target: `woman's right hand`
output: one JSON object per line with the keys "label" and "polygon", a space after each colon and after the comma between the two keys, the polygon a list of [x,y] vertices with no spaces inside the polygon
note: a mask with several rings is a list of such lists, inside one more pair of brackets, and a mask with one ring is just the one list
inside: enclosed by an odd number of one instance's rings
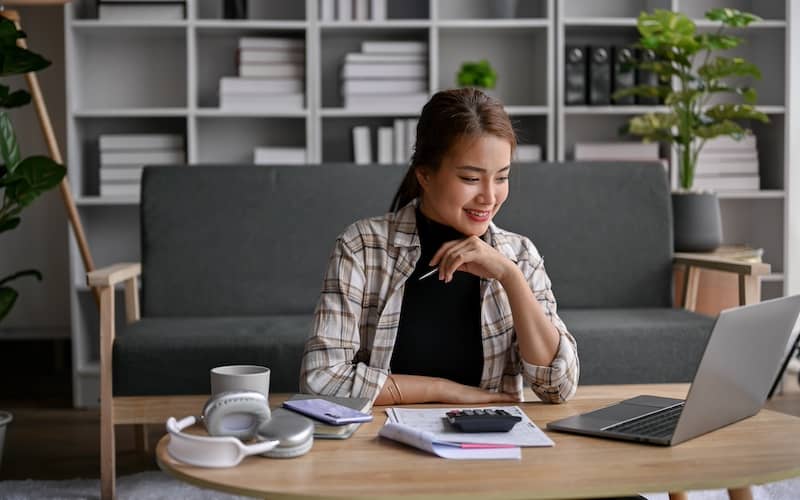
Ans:
{"label": "woman's right hand", "polygon": [[464,385],[458,383],[447,379],[437,379],[436,384],[436,400],[441,403],[461,405],[495,403],[516,403],[521,401],[515,395],[502,392],[492,392],[476,387]]}

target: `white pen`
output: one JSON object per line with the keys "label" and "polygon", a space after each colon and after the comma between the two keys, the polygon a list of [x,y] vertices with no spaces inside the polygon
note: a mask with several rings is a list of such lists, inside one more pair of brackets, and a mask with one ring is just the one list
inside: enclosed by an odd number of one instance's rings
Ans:
{"label": "white pen", "polygon": [[438,266],[421,276],[418,280],[421,280],[430,276],[437,272],[438,272],[439,269]]}

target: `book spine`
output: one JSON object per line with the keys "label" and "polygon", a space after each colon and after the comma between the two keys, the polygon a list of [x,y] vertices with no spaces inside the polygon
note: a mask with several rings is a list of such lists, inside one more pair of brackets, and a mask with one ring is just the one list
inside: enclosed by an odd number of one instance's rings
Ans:
{"label": "book spine", "polygon": [[387,19],[387,0],[370,0],[370,9],[371,19],[374,21],[383,21]]}
{"label": "book spine", "polygon": [[353,0],[336,0],[337,4],[337,21],[353,21]]}
{"label": "book spine", "polygon": [[366,126],[357,126],[352,129],[354,156],[354,163],[362,165],[370,164],[372,155],[371,151],[370,136],[370,129]]}
{"label": "book spine", "polygon": [[379,127],[378,132],[378,163],[387,165],[393,163],[393,127]]}
{"label": "book spine", "polygon": [[407,152],[405,135],[406,131],[405,121],[401,119],[395,119],[393,123],[393,134],[394,144],[393,148],[394,156],[394,162],[398,164],[403,164],[407,162],[406,154]]}
{"label": "book spine", "polygon": [[[612,69],[612,81],[613,79],[612,93],[631,88],[635,86],[634,55],[633,50],[629,48],[613,46],[612,51],[613,62]],[[612,100],[615,105],[631,105],[635,104],[635,95],[629,95]]]}
{"label": "book spine", "polygon": [[611,84],[611,55],[608,47],[592,46],[589,51],[589,105],[605,105],[610,104]]}
{"label": "book spine", "polygon": [[566,46],[564,92],[565,105],[584,105],[587,101],[587,68],[586,49],[582,47],[572,46]]}
{"label": "book spine", "polygon": [[[640,85],[659,86],[658,76],[651,71],[637,68],[635,75],[636,84]],[[647,49],[639,49],[636,53],[637,57],[640,62],[651,62],[656,61],[657,57],[654,51]],[[636,104],[643,105],[655,105],[659,104],[659,99],[655,97],[636,96]]]}
{"label": "book spine", "polygon": [[341,78],[365,78],[380,79],[403,78],[407,79],[412,78],[425,78],[427,74],[427,68],[425,64],[407,64],[403,63],[391,64],[345,63],[342,68]]}
{"label": "book spine", "polygon": [[361,47],[361,53],[383,53],[396,54],[400,53],[411,54],[427,54],[427,43],[410,41],[404,42],[378,41],[363,41]]}
{"label": "book spine", "polygon": [[305,75],[305,66],[297,64],[243,64],[239,66],[239,77],[261,77],[284,78],[303,78]]}
{"label": "book spine", "polygon": [[239,37],[238,48],[241,49],[268,49],[277,50],[281,49],[286,50],[305,50],[305,40],[297,38],[258,37]]}
{"label": "book spine", "polygon": [[334,21],[336,12],[336,0],[319,0],[319,9],[320,21]]}

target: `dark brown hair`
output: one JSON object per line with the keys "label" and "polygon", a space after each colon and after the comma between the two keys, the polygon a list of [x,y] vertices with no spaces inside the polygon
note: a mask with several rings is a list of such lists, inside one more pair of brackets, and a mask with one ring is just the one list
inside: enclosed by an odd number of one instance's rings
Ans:
{"label": "dark brown hair", "polygon": [[417,125],[415,145],[408,171],[391,203],[390,211],[397,211],[415,198],[421,196],[421,189],[416,176],[416,168],[427,168],[434,171],[438,170],[444,157],[459,140],[470,137],[478,137],[488,134],[509,141],[513,153],[517,144],[515,131],[501,101],[475,88],[460,88],[440,91],[433,95],[423,108]]}

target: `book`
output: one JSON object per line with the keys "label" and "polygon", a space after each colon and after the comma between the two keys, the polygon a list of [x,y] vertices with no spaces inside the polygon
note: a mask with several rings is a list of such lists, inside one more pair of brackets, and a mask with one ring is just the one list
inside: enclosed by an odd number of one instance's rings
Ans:
{"label": "book", "polygon": [[101,167],[113,165],[136,166],[163,164],[181,164],[185,163],[185,153],[181,150],[160,150],[122,151],[100,151],[100,161]]}
{"label": "book", "polygon": [[424,54],[394,54],[368,53],[352,52],[345,55],[345,63],[366,63],[383,64],[406,63],[410,63],[427,64],[427,59]]}
{"label": "book", "polygon": [[181,3],[147,4],[118,4],[100,3],[98,6],[98,17],[100,20],[115,21],[162,21],[181,20],[185,19],[185,4]]}
{"label": "book", "polygon": [[401,53],[420,54],[424,55],[427,54],[428,46],[427,42],[415,41],[363,41],[361,44],[361,53],[383,53],[396,54]]}
{"label": "book", "polygon": [[718,162],[737,161],[747,161],[758,162],[758,152],[754,149],[750,150],[744,149],[713,149],[707,150],[703,149],[698,155],[698,161]]}
{"label": "book", "polygon": [[377,137],[377,152],[378,150],[377,159],[379,164],[392,164],[394,159],[393,148],[393,134],[394,130],[393,127],[379,127]]}
{"label": "book", "polygon": [[584,47],[571,46],[567,46],[565,58],[564,103],[567,105],[582,105],[586,104],[587,85],[587,72],[586,51]]}
{"label": "book", "polygon": [[267,37],[240,37],[238,43],[238,49],[268,49],[301,50],[305,50],[305,40],[301,38],[289,38]]}
{"label": "book", "polygon": [[300,93],[220,93],[220,109],[240,111],[265,111],[272,112],[301,111],[304,105],[305,95]]}
{"label": "book", "polygon": [[[320,439],[347,439],[356,431],[361,424],[357,423],[338,426],[329,425],[319,421],[313,420],[314,426],[314,437]],[[363,412],[369,412],[372,407],[372,401],[368,398],[353,398],[329,396],[323,396],[307,394],[293,394],[288,400],[311,399],[322,399],[345,406]]]}
{"label": "book", "polygon": [[745,135],[739,140],[729,136],[719,136],[706,140],[703,149],[701,150],[701,154],[720,150],[749,150],[747,151],[755,150],[756,146],[756,135]]}
{"label": "book", "polygon": [[[635,71],[635,79],[637,85],[659,86],[658,75],[654,72],[637,67]],[[652,62],[657,60],[657,57],[654,51],[649,49],[637,49],[636,54],[638,61],[643,62]],[[659,98],[657,97],[636,96],[636,104],[643,105],[655,105],[659,104]]]}
{"label": "book", "polygon": [[[369,4],[370,0],[354,0],[354,4],[353,8],[354,12],[354,19],[358,21],[365,21],[369,19]],[[340,0],[338,1],[344,1]]]}
{"label": "book", "polygon": [[417,127],[418,123],[418,119],[412,118],[406,120],[406,152],[407,158],[406,162],[410,162],[414,152],[416,140]]}
{"label": "book", "polygon": [[304,80],[300,78],[254,78],[232,77],[222,77],[220,81],[220,93],[246,93],[265,94],[280,93],[284,94],[303,93],[305,84]]}
{"label": "book", "polygon": [[306,163],[306,152],[305,148],[273,147],[256,147],[254,150],[254,163],[257,165],[301,165]]}
{"label": "book", "polygon": [[238,51],[238,60],[239,64],[252,63],[305,63],[305,51],[299,51],[277,50],[259,49],[243,49]]}
{"label": "book", "polygon": [[158,149],[184,149],[184,138],[182,135],[170,134],[104,134],[99,136],[99,149],[107,151],[113,150]]}
{"label": "book", "polygon": [[336,19],[339,21],[353,21],[353,0],[336,0],[337,11],[336,14]]}
{"label": "book", "polygon": [[392,79],[400,78],[403,79],[410,79],[425,78],[427,74],[427,65],[422,63],[350,63],[346,62],[342,67],[341,74],[342,78]]}
{"label": "book", "polygon": [[577,161],[583,160],[594,161],[619,160],[633,161],[642,160],[651,160],[655,161],[659,160],[659,143],[631,142],[593,142],[591,143],[576,143],[574,149],[574,156]]}
{"label": "book", "polygon": [[760,179],[758,175],[712,175],[706,176],[698,174],[694,177],[693,188],[701,190],[724,191],[759,190],[760,186]]}
{"label": "book", "polygon": [[344,96],[344,107],[351,109],[379,109],[391,112],[406,113],[410,111],[419,112],[428,99],[428,95],[424,93],[417,93],[413,94],[399,94],[395,95],[385,94],[350,94]]}
{"label": "book", "polygon": [[122,184],[118,184],[104,183],[100,185],[100,196],[119,197],[133,197],[137,198],[140,197],[140,183]]}
{"label": "book", "polygon": [[[635,77],[634,54],[633,49],[625,47],[612,46],[612,93],[622,90],[631,88],[635,86]],[[616,99],[612,99],[613,103],[617,105],[631,105],[635,104],[635,95],[629,95]]]}
{"label": "book", "polygon": [[245,63],[239,65],[239,77],[258,77],[281,78],[303,78],[305,75],[305,65],[294,63],[279,63],[269,64]]}
{"label": "book", "polygon": [[354,162],[361,165],[370,164],[372,156],[370,137],[370,129],[366,126],[355,126],[352,130],[354,157]]}
{"label": "book", "polygon": [[393,150],[394,162],[398,164],[405,164],[408,160],[407,156],[406,137],[406,124],[404,119],[395,119],[393,122],[393,141],[394,139]]}
{"label": "book", "polygon": [[319,0],[319,21],[331,21],[335,20],[336,0]]}
{"label": "book", "polygon": [[387,0],[370,0],[370,16],[372,20],[377,21],[383,21],[387,19]]}
{"label": "book", "polygon": [[516,149],[516,161],[521,162],[536,162],[541,161],[541,147],[538,145],[518,145]]}
{"label": "book", "polygon": [[723,174],[759,174],[759,169],[758,162],[750,160],[709,161],[705,159],[698,159],[695,168],[696,175]]}
{"label": "book", "polygon": [[427,97],[427,83],[426,79],[418,78],[416,79],[367,80],[363,79],[350,79],[342,81],[342,95],[355,94],[403,94],[424,93]]}
{"label": "book", "polygon": [[143,170],[143,166],[139,167],[99,168],[99,175],[101,184],[108,182],[114,183],[115,182],[134,182],[138,183],[141,179]]}
{"label": "book", "polygon": [[611,86],[611,56],[609,47],[593,46],[589,48],[588,57],[589,64],[588,71],[588,105],[605,105],[610,104]]}

